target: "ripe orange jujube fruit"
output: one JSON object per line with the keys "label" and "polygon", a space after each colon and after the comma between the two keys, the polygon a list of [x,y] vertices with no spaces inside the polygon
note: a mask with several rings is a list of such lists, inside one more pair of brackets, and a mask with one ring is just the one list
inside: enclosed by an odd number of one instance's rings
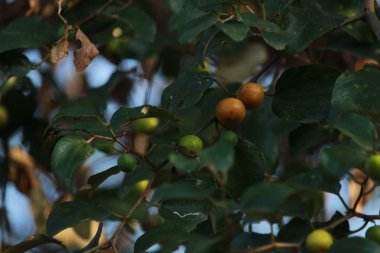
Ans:
{"label": "ripe orange jujube fruit", "polygon": [[238,99],[234,98],[225,98],[219,102],[216,108],[216,117],[219,122],[223,125],[227,127],[232,127],[237,125],[245,119],[246,113],[245,107],[243,103],[243,102]]}
{"label": "ripe orange jujube fruit", "polygon": [[237,98],[241,100],[244,104],[247,109],[253,109],[258,107],[263,103],[264,99],[264,92],[262,86],[256,83],[248,83],[240,87],[240,88],[237,93]]}

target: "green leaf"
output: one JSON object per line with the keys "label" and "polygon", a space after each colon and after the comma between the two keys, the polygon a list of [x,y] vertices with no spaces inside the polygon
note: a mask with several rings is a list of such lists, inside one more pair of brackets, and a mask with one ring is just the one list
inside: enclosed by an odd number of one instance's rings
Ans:
{"label": "green leaf", "polygon": [[289,186],[285,184],[281,183],[275,183],[261,182],[250,187],[245,191],[241,198],[241,206],[243,211],[250,215],[265,214],[269,214],[277,212],[281,210],[282,206],[285,202],[288,197],[296,191]]}
{"label": "green leaf", "polygon": [[290,178],[287,182],[290,185],[298,189],[304,190],[319,191],[324,191],[329,192],[334,194],[338,194],[341,188],[340,179],[334,178],[323,173],[323,171],[316,169],[298,174]]}
{"label": "green leaf", "polygon": [[75,178],[74,178],[77,171],[87,159],[91,156],[94,151],[93,147],[88,143],[80,137],[76,136],[65,136],[57,142],[54,148],[52,155],[52,170],[58,182],[68,191],[73,192],[73,185]]}
{"label": "green leaf", "polygon": [[302,125],[295,130],[290,133],[289,140],[290,145],[292,153],[296,155],[300,154],[300,153],[305,151],[316,146],[324,143],[324,141],[328,139],[329,135],[327,127],[322,126],[319,124],[308,124],[306,125]]}
{"label": "green leaf", "polygon": [[185,8],[183,9],[179,12],[171,17],[169,21],[169,25],[171,30],[182,29],[183,26],[190,22],[194,19],[196,19],[206,15],[208,13],[206,13],[202,11],[197,8],[191,7],[193,8]]}
{"label": "green leaf", "polygon": [[353,72],[349,70],[345,71],[337,80],[332,95],[331,108],[332,106],[330,117],[331,115],[332,120],[336,120],[337,116],[343,112],[356,112],[360,114],[365,114],[374,117],[380,117],[380,101],[378,98],[378,94],[380,94],[380,86],[377,84],[380,77],[380,70],[368,67],[357,72]]}
{"label": "green leaf", "polygon": [[308,221],[296,217],[291,220],[283,227],[280,230],[278,234],[278,240],[284,242],[296,243],[302,241],[309,234],[311,229]]}
{"label": "green leaf", "polygon": [[227,35],[233,40],[238,42],[244,40],[246,37],[249,30],[249,27],[246,25],[241,23],[235,22],[231,22],[227,23],[224,23],[216,25]]}
{"label": "green leaf", "polygon": [[219,171],[223,173],[229,172],[227,171],[230,170],[234,163],[235,150],[233,145],[230,145],[232,144],[221,141],[219,141],[213,145],[202,150],[199,155],[201,159],[202,162],[209,166],[211,170],[215,171]]}
{"label": "green leaf", "polygon": [[120,171],[119,167],[117,166],[113,166],[115,167],[112,167],[99,173],[93,175],[88,178],[88,184],[90,184],[92,188],[96,188],[97,187],[107,179],[111,176],[119,173]]}
{"label": "green leaf", "polygon": [[329,253],[345,253],[349,252],[362,253],[380,253],[380,246],[375,242],[367,239],[356,237],[351,237],[335,241],[331,248],[326,252]]}
{"label": "green leaf", "polygon": [[319,162],[319,166],[323,169],[325,173],[338,179],[340,179],[350,170],[355,167],[362,167],[365,161],[368,157],[368,154],[361,149],[355,147],[339,145],[340,146],[327,147],[323,149],[320,155]]}
{"label": "green leaf", "polygon": [[148,249],[155,244],[168,239],[174,240],[179,243],[184,241],[187,239],[188,233],[183,227],[173,223],[165,223],[149,230],[144,234],[138,238],[134,246],[134,253],[144,253]]}
{"label": "green leaf", "polygon": [[53,238],[47,236],[45,235],[39,234],[30,237],[19,243],[11,247],[6,249],[4,253],[20,253],[25,252],[43,244],[55,244],[59,245],[63,248],[65,252],[69,252],[69,250],[59,241]]}
{"label": "green leaf", "polygon": [[196,104],[201,99],[203,94],[212,84],[213,80],[208,74],[200,73],[192,73],[186,72],[179,75],[175,81],[171,84],[163,91],[162,98],[162,104],[164,108],[170,111],[173,111],[178,108],[187,108],[192,106]]}
{"label": "green leaf", "polygon": [[52,236],[67,228],[72,227],[80,223],[91,220],[103,221],[109,217],[111,213],[107,210],[103,208],[100,204],[94,202],[82,200],[75,200],[73,201],[63,202],[55,206],[49,215],[46,225],[46,233],[51,236]]}
{"label": "green leaf", "polygon": [[207,199],[208,195],[200,189],[197,186],[195,181],[186,180],[182,180],[184,181],[180,181],[171,183],[165,183],[160,185],[156,190],[152,198],[152,201],[162,200],[185,199],[191,199],[196,200],[203,199]]}
{"label": "green leaf", "polygon": [[197,225],[207,220],[211,209],[211,205],[207,201],[187,200],[173,200],[171,201],[167,201],[162,204],[159,211],[160,216],[165,219],[166,223],[172,223],[177,224],[185,228],[189,232],[195,229]]}
{"label": "green leaf", "polygon": [[134,31],[134,35],[137,39],[148,42],[153,42],[155,38],[156,32],[157,31],[156,24],[152,18],[152,17],[143,11],[137,8],[133,7],[129,7],[127,8],[123,8],[112,14],[118,16],[118,20],[123,22],[130,26]]}
{"label": "green leaf", "polygon": [[153,172],[147,169],[138,167],[134,170],[130,172],[125,174],[120,191],[121,195],[124,196],[129,193],[136,184],[137,183],[142,180],[144,180],[152,178],[153,174]]}
{"label": "green leaf", "polygon": [[257,148],[257,147],[250,142],[246,141],[240,141],[236,147],[235,152],[235,163],[232,169],[228,173],[228,179],[226,187],[227,191],[235,198],[239,198],[240,196],[245,190],[248,187],[263,180],[264,178],[266,167],[266,162],[263,154]]}
{"label": "green leaf", "polygon": [[48,127],[46,131],[54,127],[59,128],[81,130],[85,130],[93,133],[105,135],[109,135],[108,129],[106,127],[107,123],[103,121],[102,117],[100,116],[100,112],[95,102],[89,98],[82,98],[77,100],[71,101],[60,108],[59,112],[55,115]]}
{"label": "green leaf", "polygon": [[4,28],[5,29],[0,30],[0,53],[6,51],[13,49],[23,48],[27,48],[40,47],[45,44],[52,42],[54,39],[54,29],[46,22],[39,16],[31,16],[27,17],[20,17],[15,19]]}
{"label": "green leaf", "polygon": [[27,57],[23,54],[19,52],[15,51],[12,51],[8,52],[0,53],[0,72],[3,72],[5,75],[10,76],[23,76],[27,74],[32,67],[32,64]]}
{"label": "green leaf", "polygon": [[349,137],[356,143],[364,149],[371,152],[373,145],[373,139],[375,127],[369,118],[365,116],[353,113],[344,113],[338,117],[338,118],[334,123],[334,127],[339,130],[345,135]]}
{"label": "green leaf", "polygon": [[239,13],[238,11],[238,16],[241,21],[247,25],[256,28],[260,31],[263,38],[266,43],[272,47],[277,50],[284,50],[287,44],[290,39],[289,36],[286,32],[281,30],[279,26],[271,22],[261,19],[254,14],[250,13]]}
{"label": "green leaf", "polygon": [[277,22],[284,32],[285,30],[290,38],[286,49],[290,54],[302,51],[312,42],[316,39],[322,36],[333,29],[340,26],[344,22],[345,17],[341,15],[332,14],[321,7],[318,0],[301,0],[295,1],[283,12],[283,14]]}
{"label": "green leaf", "polygon": [[238,251],[240,250],[249,249],[253,249],[267,244],[270,243],[271,238],[271,234],[264,234],[252,232],[250,233],[243,233],[239,234],[235,237],[233,239],[231,242],[231,249]]}
{"label": "green leaf", "polygon": [[119,108],[112,116],[111,121],[112,128],[116,131],[120,130],[124,126],[131,123],[136,119],[154,117],[165,118],[169,119],[173,121],[177,121],[177,119],[170,113],[163,109],[159,107],[148,105],[144,105],[142,106],[130,108],[124,107]]}
{"label": "green leaf", "polygon": [[302,123],[315,123],[324,120],[328,115],[330,107],[331,94],[335,81],[338,76],[338,71],[322,65],[307,65],[289,69],[283,73],[277,82],[276,89],[272,105],[273,110],[276,115],[282,118],[295,121]]}
{"label": "green leaf", "polygon": [[169,161],[175,166],[178,171],[185,172],[192,171],[197,169],[201,166],[201,162],[197,159],[196,158],[194,159],[188,158],[180,154],[175,153],[171,153],[169,156]]}
{"label": "green leaf", "polygon": [[215,16],[210,14],[208,14],[192,20],[182,27],[181,28],[180,33],[178,37],[178,41],[182,44],[193,42],[195,39],[199,34],[213,25],[216,24],[217,20]]}

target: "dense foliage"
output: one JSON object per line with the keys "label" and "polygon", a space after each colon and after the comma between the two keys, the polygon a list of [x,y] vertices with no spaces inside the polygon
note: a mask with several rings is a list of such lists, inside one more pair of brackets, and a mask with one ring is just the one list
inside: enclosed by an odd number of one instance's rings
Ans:
{"label": "dense foliage", "polygon": [[[4,1],[0,2],[0,133],[2,148],[0,164],[2,196],[1,229],[5,253],[24,252],[33,248],[38,252],[131,252],[147,251],[172,252],[179,247],[186,252],[229,252],[234,253],[263,252],[380,253],[380,236],[374,229],[367,238],[351,236],[380,218],[379,209],[374,213],[362,212],[361,207],[377,188],[380,177],[380,160],[376,154],[379,147],[378,133],[380,120],[379,22],[376,15],[375,1],[336,0],[130,0]],[[5,238],[11,238],[12,229],[9,225],[4,191],[11,182],[29,198],[35,214],[37,227],[36,235],[12,246]],[[80,236],[90,220],[97,221],[95,232],[83,249],[76,248],[56,236],[72,226]],[[107,82],[95,87],[91,83],[88,68],[100,56],[117,67]],[[326,193],[336,196],[346,210],[327,217],[324,211]],[[74,55],[69,63],[78,71],[63,83],[59,76],[68,55]],[[341,197],[342,183],[352,182],[359,189],[352,200]],[[89,161],[95,157],[113,160],[113,164],[95,173]],[[137,88],[145,91],[145,104],[135,106],[132,96],[138,96]],[[362,227],[350,227],[349,221],[354,218],[362,218]],[[29,58],[30,52],[41,54],[41,62],[35,62]],[[256,229],[256,223],[267,221],[269,230]],[[46,196],[46,189],[57,192],[60,197],[52,199]],[[21,138],[20,148],[14,146],[14,138]],[[32,80],[30,73],[38,74],[40,81]],[[161,92],[157,79],[166,82]],[[135,63],[132,68],[125,67],[125,61]],[[160,103],[151,102],[153,97],[159,98]]]}

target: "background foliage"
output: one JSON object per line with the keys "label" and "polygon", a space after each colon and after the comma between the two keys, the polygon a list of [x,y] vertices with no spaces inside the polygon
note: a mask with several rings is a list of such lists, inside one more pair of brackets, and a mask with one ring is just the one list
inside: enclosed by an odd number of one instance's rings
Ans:
{"label": "background foliage", "polygon": [[[13,1],[2,0],[0,4],[0,102],[8,116],[0,130],[2,149],[0,164],[2,250],[8,253],[23,252],[33,249],[37,252],[143,252],[147,251],[170,252],[178,249],[189,252],[305,252],[305,238],[313,229],[322,228],[331,232],[335,239],[329,253],[351,252],[362,253],[380,252],[380,245],[368,239],[351,236],[380,218],[378,207],[374,213],[363,212],[363,207],[372,196],[379,182],[363,173],[364,162],[379,149],[378,133],[380,117],[379,23],[374,1],[322,0],[157,0],[125,1],[121,0]],[[215,107],[221,99],[233,96],[240,86],[248,81],[259,82],[266,91],[265,101],[260,108],[248,111],[244,122],[231,129],[239,136],[237,145],[220,140],[219,136],[228,129],[215,120]],[[19,242],[11,240],[15,230],[10,224],[5,192],[12,184],[30,200],[36,225],[36,235]],[[186,134],[196,134],[203,140],[204,148],[195,156],[178,147],[178,140]],[[101,66],[90,73],[91,66],[99,57],[116,66],[108,81],[95,86],[91,81],[91,75],[106,75]],[[123,152],[129,152],[137,157],[138,167],[129,173],[121,172],[115,161]],[[153,133],[141,134],[132,126],[137,119],[159,117],[159,126]],[[325,198],[329,192],[345,207],[330,217],[325,213]],[[349,200],[341,196],[342,188],[348,181],[355,192]],[[348,221],[355,218],[362,219],[362,227],[352,227]],[[256,230],[256,223],[267,221],[269,230]],[[84,246],[74,242],[74,236],[86,239]],[[76,67],[77,72],[64,72],[67,65]],[[93,163],[103,164],[102,170],[95,171]],[[30,57],[31,53],[41,55],[37,62]]]}

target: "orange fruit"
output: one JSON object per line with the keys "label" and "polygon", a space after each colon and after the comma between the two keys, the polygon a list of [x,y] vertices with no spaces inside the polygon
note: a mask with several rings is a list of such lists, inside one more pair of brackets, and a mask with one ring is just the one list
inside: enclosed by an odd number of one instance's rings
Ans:
{"label": "orange fruit", "polygon": [[237,93],[237,98],[241,100],[244,104],[247,109],[253,109],[258,107],[263,103],[264,99],[264,92],[262,86],[256,83],[248,83],[240,87],[240,88]]}
{"label": "orange fruit", "polygon": [[216,109],[216,117],[219,122],[226,127],[232,127],[237,125],[242,122],[245,118],[246,114],[245,106],[244,106],[243,102],[238,99],[234,98],[225,98],[218,103]]}

